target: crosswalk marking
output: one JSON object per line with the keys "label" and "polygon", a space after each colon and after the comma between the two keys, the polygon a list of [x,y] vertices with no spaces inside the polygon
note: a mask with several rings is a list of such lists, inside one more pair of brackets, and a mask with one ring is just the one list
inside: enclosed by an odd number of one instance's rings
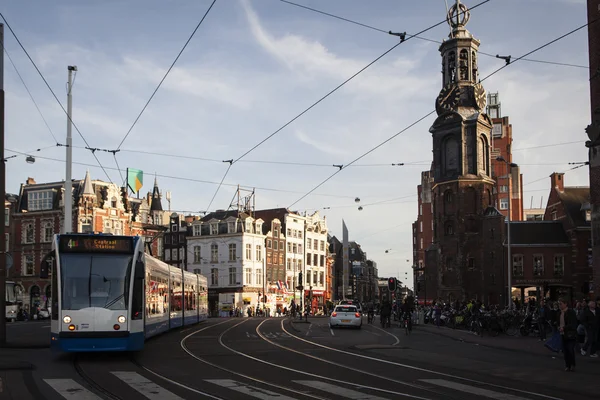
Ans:
{"label": "crosswalk marking", "polygon": [[294,380],[293,382],[303,385],[307,386],[323,391],[337,395],[348,399],[359,400],[385,400],[387,399],[374,395],[368,394],[323,382],[319,381],[314,381]]}
{"label": "crosswalk marking", "polygon": [[89,400],[102,400],[101,398],[83,387],[72,379],[44,379],[44,381],[64,398],[66,399]]}
{"label": "crosswalk marking", "polygon": [[490,398],[498,400],[528,400],[525,398],[509,394],[502,393],[463,384],[445,380],[441,379],[423,379],[420,381],[427,383],[439,386],[456,390]]}
{"label": "crosswalk marking", "polygon": [[156,384],[138,373],[130,371],[111,371],[111,373],[147,398],[153,400],[184,400],[182,398]]}
{"label": "crosswalk marking", "polygon": [[229,379],[207,379],[205,381],[230,389],[234,390],[239,392],[259,399],[266,400],[295,400],[294,398],[283,395],[264,389],[254,387]]}

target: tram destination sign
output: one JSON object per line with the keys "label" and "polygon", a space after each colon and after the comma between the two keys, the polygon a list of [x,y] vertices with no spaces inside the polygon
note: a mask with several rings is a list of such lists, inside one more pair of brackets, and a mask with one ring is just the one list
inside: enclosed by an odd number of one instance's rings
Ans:
{"label": "tram destination sign", "polygon": [[63,253],[133,253],[134,247],[133,242],[133,238],[129,237],[93,237],[66,235],[62,235],[59,240],[59,251]]}

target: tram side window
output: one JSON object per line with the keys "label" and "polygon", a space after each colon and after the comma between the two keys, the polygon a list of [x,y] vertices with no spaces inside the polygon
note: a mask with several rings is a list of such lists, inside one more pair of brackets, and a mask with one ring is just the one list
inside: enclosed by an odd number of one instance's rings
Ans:
{"label": "tram side window", "polygon": [[59,313],[58,306],[58,301],[59,297],[58,292],[58,275],[56,270],[55,272],[56,266],[56,261],[55,258],[51,266],[52,269],[51,274],[51,320],[58,320]]}
{"label": "tram side window", "polygon": [[144,306],[143,300],[144,280],[144,264],[141,262],[137,262],[135,266],[134,281],[133,287],[132,302],[131,316],[132,320],[136,320],[143,319],[143,314],[142,314]]}
{"label": "tram side window", "polygon": [[182,303],[182,290],[181,279],[176,276],[172,276],[172,280],[171,301],[171,311],[182,311],[181,301]]}
{"label": "tram side window", "polygon": [[158,317],[168,312],[168,283],[166,278],[155,275],[149,275],[147,283],[147,313],[149,317]]}

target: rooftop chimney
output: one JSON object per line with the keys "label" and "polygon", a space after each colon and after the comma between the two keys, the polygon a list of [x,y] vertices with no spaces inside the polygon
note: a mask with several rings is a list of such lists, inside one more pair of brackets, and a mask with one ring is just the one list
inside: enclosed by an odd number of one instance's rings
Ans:
{"label": "rooftop chimney", "polygon": [[564,192],[564,173],[561,173],[553,172],[550,177],[551,179],[551,187],[552,189],[556,188],[559,192]]}
{"label": "rooftop chimney", "polygon": [[31,185],[36,184],[36,180],[35,182],[34,178],[28,177],[26,183],[27,185]]}

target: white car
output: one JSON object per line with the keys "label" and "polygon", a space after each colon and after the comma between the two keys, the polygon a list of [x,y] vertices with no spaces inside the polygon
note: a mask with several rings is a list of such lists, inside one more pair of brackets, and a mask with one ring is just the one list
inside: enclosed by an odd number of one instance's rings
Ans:
{"label": "white car", "polygon": [[360,329],[362,325],[362,314],[360,313],[355,305],[337,305],[330,316],[330,322],[329,324],[331,328],[335,327],[344,326],[354,327]]}

